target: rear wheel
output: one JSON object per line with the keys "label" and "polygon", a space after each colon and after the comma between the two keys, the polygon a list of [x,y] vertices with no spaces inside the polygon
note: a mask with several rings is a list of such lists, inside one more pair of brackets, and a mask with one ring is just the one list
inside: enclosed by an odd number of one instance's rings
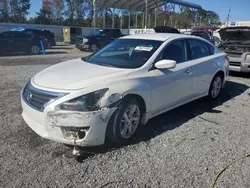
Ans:
{"label": "rear wheel", "polygon": [[32,45],[30,49],[30,53],[32,54],[36,54],[40,53],[40,47],[37,45]]}
{"label": "rear wheel", "polygon": [[116,143],[121,144],[127,144],[131,143],[132,140],[136,133],[141,122],[142,112],[139,103],[134,99],[128,99],[123,101],[120,105],[118,109],[113,115],[109,122],[107,131],[107,135],[110,140]]}
{"label": "rear wheel", "polygon": [[217,98],[221,90],[223,81],[223,78],[221,74],[216,74],[211,83],[209,91],[209,98],[213,99]]}

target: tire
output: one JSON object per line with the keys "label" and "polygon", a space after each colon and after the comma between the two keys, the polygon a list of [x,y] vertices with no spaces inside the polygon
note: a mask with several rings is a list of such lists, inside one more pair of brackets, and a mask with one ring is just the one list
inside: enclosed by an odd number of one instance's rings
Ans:
{"label": "tire", "polygon": [[[141,123],[142,115],[142,111],[140,106],[138,102],[134,99],[130,98],[130,99],[125,100],[120,104],[118,109],[117,110],[110,119],[108,125],[107,129],[107,133],[106,135],[108,139],[118,144],[123,145],[130,144],[132,141]],[[125,112],[127,115],[127,118],[126,118],[125,118]],[[129,122],[124,119],[128,119],[131,122]],[[134,113],[131,112],[134,111]],[[132,121],[130,120],[133,119]]]}
{"label": "tire", "polygon": [[34,46],[33,44],[30,48],[30,53],[33,54],[39,54],[40,52],[41,51],[39,46],[34,44]]}
{"label": "tire", "polygon": [[223,82],[223,78],[221,74],[216,74],[213,79],[210,86],[209,91],[208,97],[211,99],[215,99],[219,96],[222,86]]}
{"label": "tire", "polygon": [[97,44],[91,44],[90,48],[92,52],[96,52],[98,49],[98,48]]}

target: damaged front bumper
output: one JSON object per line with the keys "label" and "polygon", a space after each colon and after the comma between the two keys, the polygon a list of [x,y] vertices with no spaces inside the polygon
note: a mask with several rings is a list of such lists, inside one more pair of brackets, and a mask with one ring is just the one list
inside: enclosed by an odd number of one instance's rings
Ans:
{"label": "damaged front bumper", "polygon": [[117,108],[116,107],[110,108],[105,107],[98,111],[87,112],[83,112],[65,111],[60,110],[40,112],[32,108],[28,105],[22,100],[22,105],[23,111],[22,116],[26,123],[39,135],[44,138],[52,140],[57,142],[75,146],[95,146],[104,144],[105,140],[106,133],[106,129],[110,118]]}

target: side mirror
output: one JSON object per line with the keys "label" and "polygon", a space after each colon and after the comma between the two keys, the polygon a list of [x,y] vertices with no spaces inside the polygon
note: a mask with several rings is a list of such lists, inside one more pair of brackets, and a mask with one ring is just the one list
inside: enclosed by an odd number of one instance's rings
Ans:
{"label": "side mirror", "polygon": [[176,67],[176,61],[172,60],[161,60],[155,63],[155,67],[158,69],[172,69]]}

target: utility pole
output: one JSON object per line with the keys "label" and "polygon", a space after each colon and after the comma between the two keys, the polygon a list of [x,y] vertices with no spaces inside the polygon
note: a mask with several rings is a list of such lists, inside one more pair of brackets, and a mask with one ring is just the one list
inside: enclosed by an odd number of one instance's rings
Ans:
{"label": "utility pole", "polygon": [[231,9],[229,9],[227,18],[226,27],[228,27],[228,24],[229,22]]}
{"label": "utility pole", "polygon": [[93,27],[96,27],[96,0],[93,0]]}

